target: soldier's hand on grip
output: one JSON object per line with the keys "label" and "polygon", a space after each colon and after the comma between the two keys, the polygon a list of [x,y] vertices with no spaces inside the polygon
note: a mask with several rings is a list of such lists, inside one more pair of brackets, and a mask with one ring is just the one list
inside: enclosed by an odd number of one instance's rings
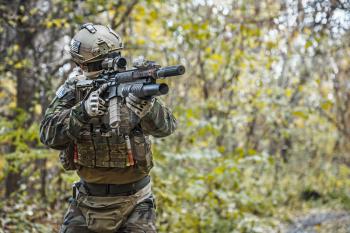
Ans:
{"label": "soldier's hand on grip", "polygon": [[153,106],[155,100],[153,97],[150,99],[144,100],[146,99],[141,99],[130,93],[129,94],[127,98],[126,96],[126,103],[127,107],[133,111],[140,119],[144,117],[150,111]]}
{"label": "soldier's hand on grip", "polygon": [[108,108],[108,103],[100,97],[100,95],[107,87],[106,85],[102,85],[100,88],[90,93],[90,94],[88,98],[84,103],[84,107],[87,114],[91,117],[101,116],[103,115],[107,112]]}

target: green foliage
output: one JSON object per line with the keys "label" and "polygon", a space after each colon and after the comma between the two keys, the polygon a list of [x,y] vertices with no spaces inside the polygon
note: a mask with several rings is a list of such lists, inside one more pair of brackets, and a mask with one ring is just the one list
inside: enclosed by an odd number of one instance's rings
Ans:
{"label": "green foliage", "polygon": [[[2,170],[0,187],[4,188],[9,174],[21,173],[19,190],[0,202],[0,228],[7,232],[56,232],[66,208],[72,182],[80,178],[73,172],[64,173],[58,162],[57,152],[43,148],[38,139],[38,123],[42,113],[55,91],[73,67],[64,48],[79,25],[88,21],[110,25],[121,34],[125,43],[124,54],[129,61],[141,55],[165,65],[183,63],[187,70],[185,77],[166,81],[170,88],[170,93],[164,99],[177,118],[179,127],[175,135],[162,139],[155,139],[153,148],[156,164],[152,172],[154,189],[157,199],[159,232],[282,232],[286,230],[285,224],[292,222],[299,216],[314,211],[350,211],[349,174],[350,104],[348,90],[349,51],[347,25],[341,25],[332,16],[336,10],[338,15],[349,6],[330,0],[330,8],[307,1],[223,1],[219,4],[214,1],[147,1],[113,1],[105,0],[80,2],[68,0],[63,1],[49,0],[0,3],[0,51],[4,54],[0,58],[0,166]],[[313,21],[320,16],[330,18],[324,23]],[[320,227],[319,232],[331,232],[335,228]]]}

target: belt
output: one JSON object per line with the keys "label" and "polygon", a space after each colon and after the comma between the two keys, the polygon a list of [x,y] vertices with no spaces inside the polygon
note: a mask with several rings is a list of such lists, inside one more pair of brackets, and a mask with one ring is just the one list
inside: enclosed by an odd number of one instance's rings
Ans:
{"label": "belt", "polygon": [[88,193],[88,195],[97,196],[125,196],[132,195],[136,193],[147,185],[150,181],[150,176],[145,176],[145,177],[136,182],[125,184],[102,184],[88,183],[84,181],[81,181],[83,185]]}

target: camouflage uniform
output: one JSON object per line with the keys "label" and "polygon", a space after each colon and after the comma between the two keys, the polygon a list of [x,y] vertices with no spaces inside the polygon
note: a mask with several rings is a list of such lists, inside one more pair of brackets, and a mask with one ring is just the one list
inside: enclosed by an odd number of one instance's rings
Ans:
{"label": "camouflage uniform", "polygon": [[[55,97],[49,106],[41,123],[40,130],[40,138],[43,143],[51,148],[65,151],[70,145],[74,145],[73,151],[78,155],[68,169],[76,169],[83,183],[121,185],[136,182],[148,176],[150,170],[153,166],[149,135],[156,137],[162,137],[172,134],[176,127],[176,120],[170,111],[157,97],[151,110],[141,120],[130,110],[124,104],[121,110],[122,122],[118,130],[131,135],[133,151],[136,157],[135,165],[131,166],[124,163],[126,154],[125,142],[115,132],[112,136],[106,133],[100,133],[98,138],[94,130],[91,135],[88,131],[97,128],[97,132],[110,130],[105,121],[98,119],[88,119],[80,108],[81,102],[77,95],[74,83],[83,76],[75,74],[70,76],[57,92]],[[143,190],[131,195],[121,195],[105,197],[92,197],[81,182],[77,188],[79,194],[72,200],[68,211],[64,218],[64,222],[60,231],[64,233],[73,232],[156,232],[155,225],[155,206],[153,197],[150,190],[150,184],[142,189],[149,189],[146,193],[139,194]],[[122,222],[114,225],[109,229],[99,230],[98,223],[97,219],[108,219],[116,213],[122,214]],[[95,204],[100,202],[103,207],[99,216],[95,219],[89,215],[92,209],[97,208]],[[122,206],[117,210],[111,208],[112,213],[105,213],[109,209],[105,206]],[[123,200],[132,204],[126,205],[128,210],[123,210]],[[67,157],[61,156],[61,160],[65,166]],[[111,223],[112,220],[103,220],[107,225]],[[90,136],[86,138],[86,131]]]}

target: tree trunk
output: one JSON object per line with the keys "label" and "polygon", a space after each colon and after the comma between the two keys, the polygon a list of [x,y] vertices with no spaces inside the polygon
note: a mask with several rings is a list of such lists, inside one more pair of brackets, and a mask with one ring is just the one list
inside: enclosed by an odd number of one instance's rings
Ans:
{"label": "tree trunk", "polygon": [[[33,120],[33,103],[35,92],[35,77],[32,77],[32,70],[30,67],[26,67],[23,62],[23,59],[30,59],[30,53],[29,49],[33,41],[35,35],[26,30],[23,30],[25,27],[22,22],[20,16],[17,23],[16,34],[16,42],[20,48],[18,54],[18,58],[17,63],[22,63],[24,66],[16,70],[17,85],[16,90],[16,104],[17,108],[24,111],[28,114],[26,122],[23,125],[24,128],[28,128]],[[6,178],[6,196],[8,196],[19,188],[19,181],[21,177],[20,168],[18,172],[10,170]],[[18,15],[22,16],[24,12],[29,11],[30,5],[30,1],[21,1],[20,3],[25,9],[25,11],[18,11]],[[9,167],[13,167],[13,162],[9,160]],[[14,147],[11,152],[15,151]]]}

